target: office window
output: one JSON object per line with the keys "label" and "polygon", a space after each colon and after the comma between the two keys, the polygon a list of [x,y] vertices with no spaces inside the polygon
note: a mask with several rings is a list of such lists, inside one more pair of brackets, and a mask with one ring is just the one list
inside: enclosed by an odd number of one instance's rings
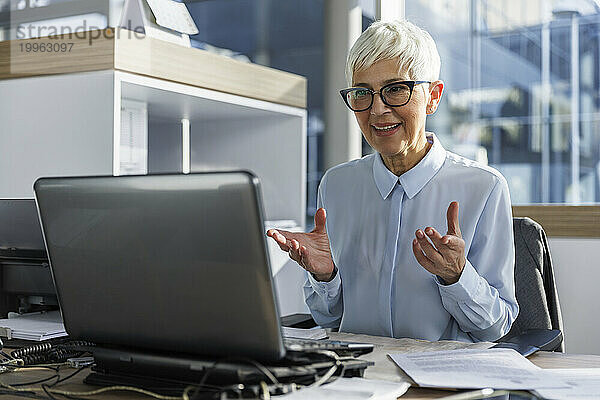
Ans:
{"label": "office window", "polygon": [[436,40],[442,60],[441,78],[446,84],[445,98],[435,115],[429,118],[427,129],[436,132],[450,150],[488,164],[500,170],[508,180],[513,204],[548,203],[564,203],[575,204],[600,202],[600,40],[600,9],[595,1],[556,2],[548,0],[473,0],[451,1],[418,0],[406,2],[405,17],[428,30]]}

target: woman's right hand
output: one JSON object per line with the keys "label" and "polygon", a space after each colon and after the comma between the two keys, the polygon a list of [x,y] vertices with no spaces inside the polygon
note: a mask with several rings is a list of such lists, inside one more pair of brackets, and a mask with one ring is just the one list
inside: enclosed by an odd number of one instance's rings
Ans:
{"label": "woman's right hand", "polygon": [[300,266],[312,274],[319,281],[331,281],[334,277],[334,264],[332,259],[326,227],[326,213],[324,208],[319,208],[315,215],[315,228],[309,233],[293,232],[271,229],[267,231],[267,235],[273,238],[282,250],[288,252],[290,258],[297,262]]}

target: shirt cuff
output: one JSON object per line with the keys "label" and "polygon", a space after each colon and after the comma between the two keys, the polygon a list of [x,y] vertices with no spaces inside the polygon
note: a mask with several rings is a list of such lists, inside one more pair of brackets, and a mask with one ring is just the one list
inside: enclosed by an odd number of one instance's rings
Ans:
{"label": "shirt cuff", "polygon": [[438,286],[441,295],[445,295],[450,297],[457,301],[466,301],[474,298],[477,292],[479,286],[479,282],[481,278],[478,273],[469,261],[466,260],[465,266],[458,281],[453,284],[447,285],[443,284],[439,277],[435,276],[434,278]]}
{"label": "shirt cuff", "polygon": [[341,281],[339,269],[335,276],[332,280],[328,282],[318,281],[314,278],[312,274],[307,272],[308,279],[311,285],[315,291],[320,297],[324,297],[327,299],[331,299],[335,297],[339,292],[341,285]]}

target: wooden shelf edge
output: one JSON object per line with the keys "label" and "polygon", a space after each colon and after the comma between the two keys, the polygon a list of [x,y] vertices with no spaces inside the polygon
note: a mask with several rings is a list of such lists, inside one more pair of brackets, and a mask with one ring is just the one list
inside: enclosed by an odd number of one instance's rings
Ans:
{"label": "wooden shelf edge", "polygon": [[544,229],[548,237],[600,238],[600,205],[583,205],[579,206],[561,205],[528,205],[526,206],[512,206],[513,214],[514,217],[529,217],[539,223]]}
{"label": "wooden shelf edge", "polygon": [[111,29],[99,31],[93,31],[31,39],[24,39],[0,42],[0,79],[13,79],[18,78],[93,71],[104,70],[113,68],[114,62],[114,38],[110,39]]}
{"label": "wooden shelf edge", "polygon": [[0,80],[71,73],[96,71],[113,69],[189,85],[300,108],[306,108],[307,79],[302,76],[251,63],[246,63],[198,49],[191,49],[172,43],[163,41],[122,29],[107,29],[31,39],[24,39],[0,42]]}
{"label": "wooden shelf edge", "polygon": [[141,39],[127,32],[120,35],[116,42],[115,59],[115,68],[123,71],[189,85],[300,108],[306,108],[307,78],[298,75],[255,64],[243,62],[199,49],[189,49],[176,44],[151,38]]}

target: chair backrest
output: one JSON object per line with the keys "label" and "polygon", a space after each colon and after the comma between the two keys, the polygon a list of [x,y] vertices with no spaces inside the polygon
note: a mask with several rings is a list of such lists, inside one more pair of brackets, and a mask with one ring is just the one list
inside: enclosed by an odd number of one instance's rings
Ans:
{"label": "chair backrest", "polygon": [[[515,246],[515,278],[516,296],[520,309],[519,314],[506,338],[516,336],[530,329],[559,329],[564,333],[560,306],[554,278],[554,273],[546,235],[541,225],[529,218],[513,218],[513,222]],[[564,351],[564,341],[557,350]]]}

